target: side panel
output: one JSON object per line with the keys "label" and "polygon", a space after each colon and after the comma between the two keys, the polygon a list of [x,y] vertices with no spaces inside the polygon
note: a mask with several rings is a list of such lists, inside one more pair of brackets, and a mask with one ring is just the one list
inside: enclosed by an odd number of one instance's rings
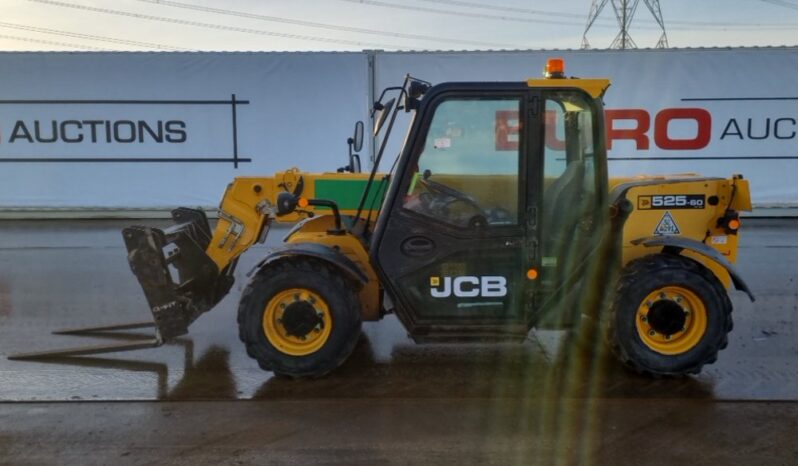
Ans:
{"label": "side panel", "polygon": [[631,242],[636,239],[653,236],[683,236],[708,245],[715,249],[731,263],[736,262],[739,234],[730,234],[717,226],[717,220],[723,216],[727,208],[737,203],[732,197],[732,179],[716,179],[689,178],[682,181],[663,179],[658,184],[656,179],[650,180],[656,184],[638,186],[629,190],[627,197],[635,207],[625,224],[623,242],[623,263],[652,252],[643,245],[635,245]]}
{"label": "side panel", "polygon": [[[623,236],[623,264],[650,253],[655,243],[662,247],[670,245],[683,249],[680,253],[701,263],[711,270],[726,287],[730,288],[733,282],[741,281],[724,262],[732,264],[736,261],[740,232],[728,231],[717,223],[728,211],[751,210],[748,182],[741,179],[702,178],[695,176],[684,176],[680,178],[652,177],[641,177],[630,179],[614,179],[610,182],[618,191],[632,184],[625,197],[632,203],[633,209],[625,226]],[[662,239],[662,241],[646,242],[642,239]]]}

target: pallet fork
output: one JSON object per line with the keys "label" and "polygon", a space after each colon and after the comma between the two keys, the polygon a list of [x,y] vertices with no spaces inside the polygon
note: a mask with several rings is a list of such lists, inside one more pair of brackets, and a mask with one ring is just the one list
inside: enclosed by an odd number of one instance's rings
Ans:
{"label": "pallet fork", "polygon": [[124,336],[118,331],[155,328],[155,335],[149,336],[126,334],[124,340],[138,340],[37,352],[13,354],[7,358],[13,360],[37,360],[101,354],[159,347],[188,332],[188,326],[198,317],[212,308],[228,291],[232,285],[235,261],[220,273],[215,264],[205,253],[211,241],[211,230],[205,213],[200,209],[180,208],[171,211],[174,226],[164,229],[137,226],[131,226],[123,230],[123,237],[128,253],[128,262],[143,289],[153,316],[153,321],[60,330],[52,333],[58,335],[88,336],[120,339]]}
{"label": "pallet fork", "polygon": [[[8,360],[41,360],[102,354],[159,347],[165,342],[157,336],[151,337],[145,337],[141,335],[125,334],[125,340],[136,340],[102,345],[91,345],[53,350],[13,354],[8,356]],[[125,324],[57,330],[51,333],[55,335],[64,335],[85,336],[106,338],[113,337],[121,338],[120,334],[114,333],[119,331],[132,330],[155,327],[155,322],[137,322]]]}

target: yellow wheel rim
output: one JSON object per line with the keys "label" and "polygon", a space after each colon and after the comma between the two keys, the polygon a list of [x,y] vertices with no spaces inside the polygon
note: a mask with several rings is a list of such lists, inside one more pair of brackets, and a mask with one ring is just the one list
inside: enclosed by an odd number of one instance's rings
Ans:
{"label": "yellow wheel rim", "polygon": [[667,286],[658,289],[647,295],[638,308],[636,316],[636,326],[639,337],[646,346],[652,350],[665,355],[677,355],[687,352],[696,346],[701,340],[707,330],[707,311],[703,302],[692,290],[679,286]]}
{"label": "yellow wheel rim", "polygon": [[265,336],[272,345],[280,351],[291,356],[303,356],[316,352],[328,341],[332,328],[332,319],[327,303],[315,292],[301,288],[293,288],[281,291],[271,298],[267,303],[264,310],[262,323]]}

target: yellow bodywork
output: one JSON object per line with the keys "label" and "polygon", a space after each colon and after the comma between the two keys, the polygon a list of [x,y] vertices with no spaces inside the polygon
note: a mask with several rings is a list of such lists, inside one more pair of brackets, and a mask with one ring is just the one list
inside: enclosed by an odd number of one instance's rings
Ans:
{"label": "yellow bodywork", "polygon": [[370,262],[368,252],[365,246],[358,237],[348,232],[340,235],[332,235],[327,232],[335,227],[333,215],[322,215],[311,219],[303,223],[300,228],[286,239],[286,243],[311,243],[322,244],[331,248],[335,248],[353,262],[366,276],[368,280],[359,293],[363,320],[378,320],[380,316],[380,288],[378,278]]}
{"label": "yellow bodywork", "polygon": [[[615,178],[610,180],[610,190],[622,184],[634,183],[626,196],[635,206],[626,223],[623,235],[623,264],[653,251],[642,245],[633,245],[630,241],[656,235],[658,226],[666,213],[678,227],[678,234],[710,245],[732,262],[736,260],[737,234],[727,234],[716,222],[729,209],[744,211],[751,209],[748,183],[741,179],[707,179],[692,175],[677,177],[653,177]],[[331,213],[329,208],[309,206],[303,207],[283,216],[276,216],[277,195],[283,192],[296,193],[301,182],[301,196],[306,199],[334,199],[342,215],[355,216],[368,174],[334,173],[302,173],[296,168],[276,173],[273,177],[238,177],[228,186],[219,209],[219,219],[206,253],[221,271],[251,246],[263,238],[271,219],[281,222],[296,222],[317,214]],[[360,293],[363,320],[377,320],[380,314],[380,285],[370,261],[366,245],[357,237],[346,231],[342,234],[329,234],[335,226],[332,215],[320,215],[302,224],[285,241],[289,243],[311,243],[322,244],[338,250],[351,260],[369,279]],[[518,218],[517,203],[507,201],[517,199],[516,180],[511,177],[478,177],[437,175],[438,180],[453,188],[469,192],[483,204],[504,209],[514,218]],[[528,79],[527,86],[538,89],[579,88],[596,100],[602,97],[610,85],[609,79]],[[707,199],[717,197],[717,203],[696,208],[655,209],[646,207],[643,200],[655,196],[674,196],[687,194]],[[371,189],[370,198],[366,200],[361,218],[373,218],[386,189],[385,174],[375,176],[376,189]],[[682,251],[711,269],[728,288],[731,282],[728,272],[719,264],[699,254]],[[415,180],[410,189],[411,194],[416,186]]]}
{"label": "yellow bodywork", "polygon": [[[719,178],[706,178],[693,174],[666,176],[640,176],[628,178],[610,178],[609,183],[610,193],[614,188],[627,183],[637,184],[629,190],[626,197],[633,205],[633,210],[624,226],[622,258],[624,264],[639,257],[652,253],[652,249],[642,245],[632,245],[633,240],[646,237],[656,236],[658,226],[667,213],[672,219],[679,231],[678,235],[701,242],[715,249],[731,263],[736,262],[738,243],[738,234],[730,234],[716,224],[718,219],[724,216],[727,209],[738,211],[751,211],[751,205],[748,181],[737,177],[729,179]],[[670,200],[683,195],[702,196],[705,203],[702,208],[687,208],[683,206],[652,206],[653,196],[671,196]],[[731,285],[730,276],[724,267],[705,256],[686,250],[681,253],[698,261],[711,270],[727,288]],[[717,202],[712,206],[710,201],[713,196],[717,197]]]}
{"label": "yellow bodywork", "polygon": [[[328,208],[309,206],[286,215],[276,216],[275,205],[278,194],[285,191],[294,192],[301,175],[303,186],[301,196],[306,199],[321,198],[334,199],[339,203],[341,215],[354,216],[363,189],[369,174],[333,173],[301,173],[297,168],[278,173],[271,177],[237,177],[228,186],[220,205],[218,222],[214,230],[212,239],[206,253],[221,270],[258,241],[271,219],[284,223],[293,223],[306,218],[312,213],[317,216],[303,223],[298,231],[294,232],[286,242],[291,243],[311,242],[336,248],[358,266],[369,280],[360,292],[362,320],[377,320],[379,316],[379,282],[370,262],[365,245],[355,236],[347,232],[341,235],[329,235],[327,231],[334,228],[334,220]],[[374,214],[369,207],[380,208],[377,203],[372,204],[370,198],[361,216],[366,217]],[[377,176],[374,183],[380,183],[381,177]],[[384,192],[384,187],[375,191]],[[340,194],[331,196],[336,190]]]}
{"label": "yellow bodywork", "polygon": [[561,88],[565,87],[570,88],[579,88],[588,93],[592,98],[601,98],[610,85],[609,79],[602,79],[598,78],[588,79],[584,78],[576,79],[561,79],[539,78],[527,79],[528,86],[532,88]]}
{"label": "yellow bodywork", "polygon": [[[206,252],[221,270],[242,253],[257,242],[268,216],[282,223],[293,223],[308,217],[308,213],[328,213],[329,209],[310,206],[283,216],[276,216],[275,204],[278,194],[285,191],[293,193],[301,177],[303,182],[302,197],[309,199],[326,196],[328,192],[318,193],[321,184],[330,183],[343,183],[345,188],[349,188],[348,183],[365,184],[369,174],[333,173],[302,173],[297,168],[277,173],[272,177],[238,177],[228,185],[219,208],[219,220],[213,233],[213,240]],[[354,215],[356,211],[356,204],[339,202],[342,215]],[[354,195],[358,197],[362,190],[348,190],[355,191]],[[371,212],[366,210],[365,216]],[[367,210],[371,205],[366,205]]]}
{"label": "yellow bodywork", "polygon": [[[303,182],[302,197],[334,199],[339,204],[342,215],[354,216],[359,199],[368,174],[332,173],[303,173],[296,169],[291,169],[268,177],[238,177],[228,186],[220,206],[219,220],[214,230],[212,240],[206,252],[221,270],[260,239],[271,218],[279,222],[292,223],[308,218],[308,212],[313,212],[315,217],[305,221],[285,240],[289,243],[312,243],[321,244],[337,249],[354,263],[369,279],[359,294],[363,320],[378,320],[380,315],[380,281],[370,263],[367,247],[358,237],[348,232],[338,235],[328,234],[334,227],[334,220],[329,209],[310,206],[283,216],[275,216],[275,205],[278,193],[286,191],[293,193],[301,177]],[[736,261],[738,238],[737,234],[729,234],[716,224],[728,209],[748,212],[751,208],[748,182],[740,178],[704,178],[691,174],[671,176],[644,176],[609,179],[609,190],[630,183],[634,186],[626,193],[634,208],[624,227],[622,252],[624,265],[635,258],[656,252],[651,248],[630,243],[635,239],[656,236],[657,227],[667,213],[678,227],[679,235],[707,244],[718,251],[732,263]],[[702,208],[651,208],[651,196],[677,196],[682,195],[702,196],[706,203]],[[702,255],[685,250],[681,253],[702,263],[716,275],[727,288],[731,286],[730,276],[723,266]],[[375,216],[385,186],[378,190],[380,196],[374,203],[370,198],[362,217]],[[708,202],[713,196],[718,198],[714,206]],[[486,188],[485,199],[491,199],[490,190]],[[377,175],[374,183],[380,183],[383,175]]]}

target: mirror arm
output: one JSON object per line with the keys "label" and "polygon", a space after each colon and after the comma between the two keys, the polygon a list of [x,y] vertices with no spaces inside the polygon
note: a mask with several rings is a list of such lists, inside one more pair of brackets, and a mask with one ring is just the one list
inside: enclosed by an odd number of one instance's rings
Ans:
{"label": "mirror arm", "polygon": [[374,103],[374,107],[372,108],[370,116],[373,118],[376,110],[381,110],[382,108],[378,108],[378,104],[380,107],[382,106],[381,102],[387,92],[395,90],[404,91],[404,85],[402,86],[397,86],[385,88],[382,92],[379,97]]}
{"label": "mirror arm", "polygon": [[[367,182],[365,186],[356,212],[355,219],[359,219],[363,211],[368,195],[373,184],[376,173],[379,168],[381,160],[383,156],[398,113],[398,106],[395,106],[392,110],[384,136],[377,152],[376,157]],[[405,94],[404,87],[406,86],[408,77],[406,77],[405,81],[401,87],[395,88],[400,90],[400,98]]]}
{"label": "mirror arm", "polygon": [[353,142],[354,142],[352,138],[348,138],[347,142],[348,144],[348,153],[349,163],[348,167],[350,173],[354,173],[353,158]]}

